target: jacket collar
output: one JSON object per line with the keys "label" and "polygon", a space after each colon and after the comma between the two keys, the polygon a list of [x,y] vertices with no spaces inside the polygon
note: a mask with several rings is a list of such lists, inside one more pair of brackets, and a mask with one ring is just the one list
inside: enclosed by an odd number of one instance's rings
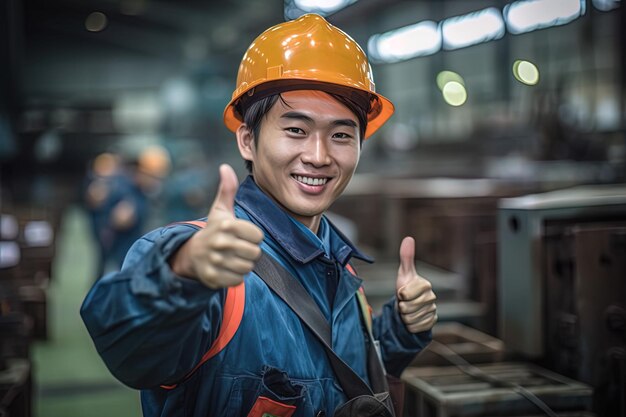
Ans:
{"label": "jacket collar", "polygon": [[[236,203],[249,215],[292,257],[299,262],[305,264],[324,253],[317,242],[313,241],[310,237],[293,222],[289,215],[258,187],[252,176],[248,176],[240,186],[235,199]],[[337,261],[344,265],[353,257],[360,259],[366,262],[373,262],[372,258],[364,254],[349,241],[329,220],[330,230],[331,252]]]}

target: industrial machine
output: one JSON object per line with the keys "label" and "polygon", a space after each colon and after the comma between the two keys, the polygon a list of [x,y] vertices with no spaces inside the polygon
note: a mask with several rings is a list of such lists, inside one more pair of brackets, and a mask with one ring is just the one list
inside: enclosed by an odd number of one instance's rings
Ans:
{"label": "industrial machine", "polygon": [[594,411],[599,416],[626,416],[626,185],[603,185],[599,186],[581,186],[550,192],[500,200],[498,216],[498,248],[499,334],[507,349],[557,372],[590,385],[594,390]]}

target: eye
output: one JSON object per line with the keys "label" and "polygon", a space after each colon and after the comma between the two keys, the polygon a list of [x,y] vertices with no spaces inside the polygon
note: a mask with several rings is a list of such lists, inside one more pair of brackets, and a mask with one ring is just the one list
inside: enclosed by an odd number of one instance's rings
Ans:
{"label": "eye", "polygon": [[333,134],[332,138],[334,139],[338,139],[342,141],[347,141],[353,138],[354,137],[350,134],[343,132],[337,132]]}
{"label": "eye", "polygon": [[285,130],[290,133],[301,135],[305,133],[303,129],[296,127],[287,127]]}

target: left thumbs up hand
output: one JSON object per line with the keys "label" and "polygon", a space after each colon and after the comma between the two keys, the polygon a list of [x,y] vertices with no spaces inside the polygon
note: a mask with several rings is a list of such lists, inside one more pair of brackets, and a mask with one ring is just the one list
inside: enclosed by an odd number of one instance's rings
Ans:
{"label": "left thumbs up hand", "polygon": [[396,284],[396,292],[398,303],[398,308],[400,315],[408,330],[412,333],[417,333],[431,329],[437,320],[436,304],[435,303],[436,297],[432,290],[432,286],[430,282],[419,276],[415,268],[414,260],[415,252],[415,242],[413,238],[409,237],[405,237],[401,243],[400,252],[400,264]]}

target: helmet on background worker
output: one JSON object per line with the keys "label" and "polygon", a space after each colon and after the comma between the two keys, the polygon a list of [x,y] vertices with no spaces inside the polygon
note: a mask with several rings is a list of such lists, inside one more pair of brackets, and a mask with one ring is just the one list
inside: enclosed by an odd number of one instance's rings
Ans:
{"label": "helmet on background worker", "polygon": [[394,111],[394,106],[388,99],[376,92],[371,67],[364,51],[351,37],[316,14],[306,14],[297,19],[276,25],[266,30],[254,40],[244,55],[239,68],[236,86],[231,99],[224,111],[224,121],[228,129],[235,132],[243,121],[243,115],[250,104],[270,95],[293,90],[319,90],[345,97],[359,104],[367,112],[367,126],[364,139],[368,138],[390,118]]}

